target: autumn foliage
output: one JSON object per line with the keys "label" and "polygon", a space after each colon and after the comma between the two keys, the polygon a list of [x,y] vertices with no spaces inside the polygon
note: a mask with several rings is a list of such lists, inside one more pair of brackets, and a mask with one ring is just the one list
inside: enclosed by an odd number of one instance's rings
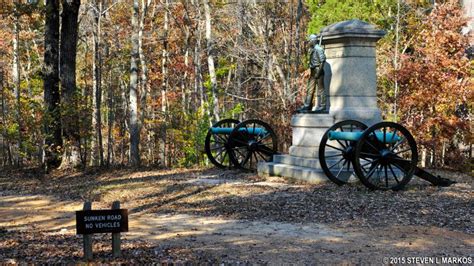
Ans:
{"label": "autumn foliage", "polygon": [[[208,164],[203,153],[204,138],[208,128],[216,118],[259,119],[271,123],[281,143],[280,151],[286,152],[291,144],[291,116],[300,105],[307,79],[305,56],[305,36],[309,33],[317,33],[323,26],[351,18],[357,18],[376,25],[388,33],[377,43],[378,103],[386,120],[394,120],[408,127],[415,137],[422,152],[437,166],[457,164],[467,157],[460,152],[470,145],[472,131],[469,126],[473,101],[471,63],[465,54],[469,41],[460,32],[466,21],[457,1],[437,1],[438,6],[429,1],[366,0],[286,1],[139,1],[139,27],[131,27],[132,1],[84,1],[80,3],[74,105],[67,101],[62,90],[60,109],[63,134],[67,133],[64,126],[70,124],[75,131],[77,140],[64,142],[57,153],[64,156],[68,146],[76,145],[82,165],[130,165],[130,63],[133,35],[139,31],[139,59],[137,91],[137,110],[140,133],[140,155],[142,164],[169,167]],[[0,53],[0,165],[11,165],[18,162],[40,166],[48,149],[43,140],[48,136],[43,128],[51,120],[45,108],[43,84],[45,9],[43,0],[33,5],[22,3],[0,5]],[[99,24],[97,13],[101,8],[103,13]],[[214,71],[208,62],[212,54]],[[207,39],[209,23],[212,39]],[[102,153],[104,163],[96,163]],[[19,68],[12,67],[15,60],[19,62]],[[208,2],[210,11],[203,6]],[[20,76],[18,84],[14,76]]]}
{"label": "autumn foliage", "polygon": [[[410,48],[401,58],[401,67],[396,75],[400,84],[400,91],[397,100],[399,104],[398,114],[402,124],[406,125],[415,136],[418,142],[435,154],[435,160],[440,159],[438,155],[446,148],[448,152],[457,150],[457,145],[463,142],[466,137],[470,136],[469,115],[466,108],[473,103],[472,79],[470,72],[470,63],[466,55],[465,50],[469,45],[467,37],[461,34],[461,28],[466,25],[466,20],[463,16],[462,11],[456,1],[451,2],[436,6],[414,32],[414,39]],[[454,162],[447,162],[447,164],[458,164],[459,161]]]}

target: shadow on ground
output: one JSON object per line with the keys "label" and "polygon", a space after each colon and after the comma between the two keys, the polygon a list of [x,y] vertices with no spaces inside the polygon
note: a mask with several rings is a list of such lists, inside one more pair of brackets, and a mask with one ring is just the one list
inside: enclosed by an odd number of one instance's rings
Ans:
{"label": "shadow on ground", "polygon": [[[160,262],[164,260],[205,263],[235,262],[268,263],[331,263],[335,262],[380,263],[385,256],[468,256],[473,248],[473,203],[472,178],[464,175],[453,176],[459,183],[447,188],[433,187],[422,181],[415,181],[404,191],[396,192],[369,191],[359,183],[340,187],[330,183],[311,185],[289,183],[279,179],[264,179],[234,171],[210,170],[155,171],[135,172],[127,170],[59,176],[41,180],[33,178],[0,178],[0,229],[0,263],[10,259],[44,262],[67,262],[80,260],[80,238],[74,235],[74,210],[80,210],[83,200],[98,200],[93,204],[97,208],[109,208],[112,201],[120,199],[123,207],[130,210],[130,231],[124,244],[124,262]],[[97,243],[98,261],[114,262],[108,254],[110,241],[101,236]],[[73,250],[67,248],[68,242]]]}

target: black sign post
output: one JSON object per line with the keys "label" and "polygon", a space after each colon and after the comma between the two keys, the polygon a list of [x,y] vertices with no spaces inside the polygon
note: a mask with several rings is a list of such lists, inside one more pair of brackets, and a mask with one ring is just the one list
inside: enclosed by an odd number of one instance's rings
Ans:
{"label": "black sign post", "polygon": [[[116,257],[120,257],[121,255],[121,248],[120,250],[121,243],[120,232],[113,232],[112,235],[112,248],[113,256]],[[127,210],[125,210],[125,214],[120,214],[125,217],[123,223],[123,229],[128,232],[128,215]],[[120,202],[118,201],[114,201],[112,205],[112,209],[115,210],[120,210]]]}
{"label": "black sign post", "polygon": [[120,209],[120,201],[115,201],[112,205],[112,210],[91,210],[92,203],[88,202],[84,203],[84,209],[81,211],[76,211],[76,228],[77,234],[82,234],[84,239],[84,258],[87,260],[92,259],[92,239],[91,234],[98,233],[112,233],[112,248],[114,257],[120,256],[120,232],[128,232],[128,211],[125,209]]}
{"label": "black sign post", "polygon": [[[91,260],[93,257],[93,252],[92,245],[93,247],[92,240],[92,235],[90,234],[84,234],[83,237],[83,247],[84,259],[87,260]],[[84,211],[91,210],[92,206],[92,203],[90,202],[85,202],[84,205]],[[76,222],[76,227],[77,225],[77,220]]]}

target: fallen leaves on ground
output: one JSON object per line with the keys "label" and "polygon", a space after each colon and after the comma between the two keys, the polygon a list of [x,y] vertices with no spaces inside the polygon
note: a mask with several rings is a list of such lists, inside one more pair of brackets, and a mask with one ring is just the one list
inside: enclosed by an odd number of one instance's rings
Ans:
{"label": "fallen leaves on ground", "polygon": [[[97,207],[106,207],[116,200],[120,200],[123,208],[128,208],[130,213],[147,213],[190,214],[202,216],[216,216],[233,219],[271,221],[298,223],[318,223],[343,228],[389,228],[395,226],[421,226],[443,228],[469,234],[474,234],[473,178],[469,175],[451,172],[439,171],[434,173],[457,181],[458,183],[449,187],[435,187],[415,177],[404,191],[370,191],[359,183],[337,186],[329,182],[318,185],[312,185],[301,183],[292,183],[280,178],[264,178],[234,170],[226,171],[214,169],[185,169],[134,171],[127,169],[114,169],[116,170],[67,173],[56,172],[49,176],[15,171],[0,173],[0,194],[31,195],[49,195],[61,200],[94,201]],[[0,244],[3,262],[8,262],[7,259],[36,262],[64,262],[81,261],[79,237],[73,235],[52,235],[46,232],[35,232],[7,231],[3,228],[0,232]],[[197,254],[184,247],[178,247],[171,250],[145,242],[129,241],[124,243],[124,260],[110,258],[109,241],[97,241],[97,261],[138,263],[143,262],[179,262],[216,263],[222,260],[211,255]]]}
{"label": "fallen leaves on ground", "polygon": [[[224,171],[216,169],[184,169],[143,171],[135,172],[128,169],[88,173],[74,173],[67,175],[54,175],[40,179],[29,176],[0,177],[0,188],[6,193],[49,194],[61,199],[71,200],[90,200],[100,202],[103,207],[109,205],[117,199],[132,212],[159,213],[190,213],[199,215],[220,216],[237,219],[258,220],[262,219],[267,220],[298,223],[313,222],[342,226],[363,226],[368,227],[394,225],[422,225],[442,227],[468,233],[474,233],[474,192],[472,188],[473,180],[471,176],[450,172],[436,172],[459,182],[451,187],[435,187],[415,177],[404,191],[370,191],[359,183],[342,186],[337,186],[329,182],[320,185],[290,184],[281,179],[272,179],[268,182],[263,178],[236,170]],[[201,182],[191,182],[197,180]]]}
{"label": "fallen leaves on ground", "polygon": [[[82,250],[82,236],[69,234],[56,234],[49,232],[37,232],[11,231],[7,232],[3,229],[5,231],[0,231],[0,264],[22,264],[27,263],[44,264],[74,264],[88,262],[84,260]],[[120,258],[114,258],[112,254],[111,243],[111,234],[95,234],[93,237],[93,251],[94,257],[90,262],[97,264],[124,264],[122,263],[141,264],[158,263],[168,265],[206,264],[233,263],[237,261],[227,261],[207,253],[199,252],[194,252],[186,247],[169,246],[164,243],[160,245],[149,241],[142,241],[122,239],[121,254]]]}

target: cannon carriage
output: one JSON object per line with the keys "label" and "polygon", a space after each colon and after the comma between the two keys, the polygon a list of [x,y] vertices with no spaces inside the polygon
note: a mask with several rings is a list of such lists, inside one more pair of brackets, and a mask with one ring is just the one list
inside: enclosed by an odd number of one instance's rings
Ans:
{"label": "cannon carriage", "polygon": [[210,161],[216,166],[222,168],[229,168],[236,167],[240,169],[252,171],[256,170],[259,162],[263,161],[268,162],[273,159],[273,155],[277,153],[278,144],[276,135],[271,127],[266,123],[262,121],[254,119],[248,120],[241,122],[234,119],[224,119],[214,124],[208,131],[205,141],[205,151]]}
{"label": "cannon carriage", "polygon": [[376,190],[402,190],[415,175],[438,186],[450,186],[453,181],[433,175],[417,167],[418,159],[417,145],[413,137],[407,129],[399,124],[391,122],[381,122],[369,127],[359,121],[351,120],[347,120],[337,123],[327,130],[323,136],[319,148],[319,158],[321,166],[327,177],[336,184],[342,185],[348,182],[350,178],[356,176],[366,187]]}
{"label": "cannon carriage", "polygon": [[[418,161],[418,152],[416,142],[408,130],[400,124],[389,122],[381,122],[369,127],[363,123],[355,120],[346,120],[335,124],[326,131],[321,140],[319,147],[319,159],[320,165],[326,176],[333,182],[339,185],[347,184],[351,178],[358,178],[364,186],[374,190],[401,190],[408,184],[414,175],[439,186],[448,186],[455,182],[448,179],[433,175],[417,167]],[[277,137],[272,128],[265,122],[254,119],[241,122],[234,119],[224,119],[214,124],[208,131],[205,141],[205,151],[210,161],[216,166],[222,168],[237,168],[250,171],[256,170],[259,162],[270,162],[277,153]]]}

